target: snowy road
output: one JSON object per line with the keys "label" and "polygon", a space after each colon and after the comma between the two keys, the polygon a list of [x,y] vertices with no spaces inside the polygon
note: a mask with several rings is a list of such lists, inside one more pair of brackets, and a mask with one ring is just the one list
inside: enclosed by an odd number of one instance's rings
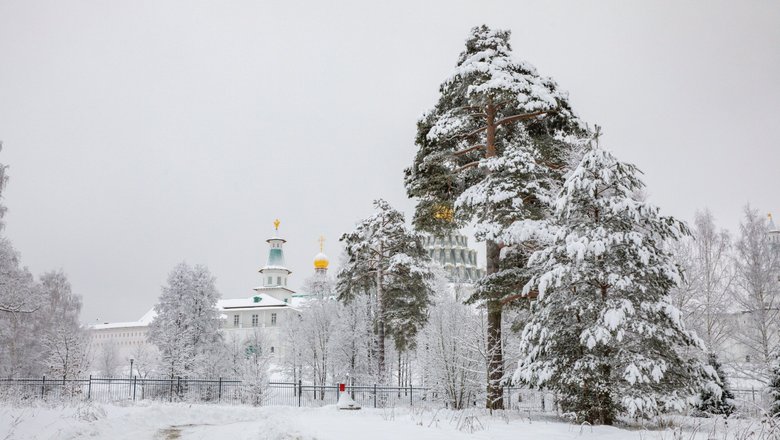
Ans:
{"label": "snowy road", "polygon": [[268,407],[261,408],[178,404],[155,404],[146,406],[125,406],[102,405],[56,408],[16,408],[0,407],[0,438],[34,440],[90,438],[94,439],[139,440],[143,439],[166,440],[214,439],[249,440],[394,440],[431,439],[435,440],[468,439],[474,440],[503,439],[521,440],[526,439],[560,440],[565,439],[595,440],[630,439],[658,439],[673,438],[670,432],[619,429],[614,427],[582,427],[559,422],[522,418],[515,414],[507,416],[490,416],[480,411],[470,412],[456,412],[414,409],[339,411],[334,407],[314,408]]}

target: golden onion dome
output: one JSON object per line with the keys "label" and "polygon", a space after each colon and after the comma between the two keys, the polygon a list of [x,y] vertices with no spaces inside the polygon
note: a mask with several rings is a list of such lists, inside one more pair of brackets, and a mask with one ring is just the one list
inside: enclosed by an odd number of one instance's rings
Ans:
{"label": "golden onion dome", "polygon": [[329,264],[329,262],[328,258],[324,253],[320,252],[315,256],[314,261],[314,265],[315,269],[327,269]]}

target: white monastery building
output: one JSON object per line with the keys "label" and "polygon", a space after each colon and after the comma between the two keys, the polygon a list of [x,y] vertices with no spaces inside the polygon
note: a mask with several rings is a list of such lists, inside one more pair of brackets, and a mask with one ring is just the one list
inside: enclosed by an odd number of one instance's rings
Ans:
{"label": "white monastery building", "polygon": [[[248,297],[218,300],[216,307],[220,310],[223,321],[222,327],[226,341],[243,343],[257,338],[260,333],[271,354],[278,354],[281,347],[282,323],[297,317],[300,305],[308,299],[309,295],[299,294],[287,287],[289,277],[292,273],[285,265],[283,246],[286,240],[277,236],[280,221],[274,221],[276,235],[266,240],[269,246],[266,264],[259,269],[261,285],[253,289],[255,293]],[[157,314],[152,308],[137,321],[96,324],[90,326],[92,350],[99,363],[100,351],[112,346],[115,347],[119,363],[126,363],[146,350],[157,350],[147,339],[148,326]],[[317,274],[324,274],[327,270],[329,263],[327,256],[321,252],[315,256],[314,264]]]}

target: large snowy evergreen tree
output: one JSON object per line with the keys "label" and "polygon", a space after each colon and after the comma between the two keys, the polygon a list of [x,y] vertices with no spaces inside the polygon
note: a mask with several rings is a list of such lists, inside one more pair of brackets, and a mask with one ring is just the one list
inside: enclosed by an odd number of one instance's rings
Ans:
{"label": "large snowy evergreen tree", "polygon": [[528,265],[536,273],[525,288],[526,293],[538,288],[538,301],[531,319],[523,330],[522,355],[515,377],[533,386],[553,390],[559,394],[562,409],[588,422],[610,424],[620,414],[636,417],[653,415],[663,411],[681,409],[706,385],[718,394],[715,372],[691,355],[690,347],[702,348],[701,341],[685,327],[678,310],[671,304],[669,292],[680,280],[678,268],[663,246],[663,241],[676,239],[687,232],[685,225],[670,217],[660,216],[658,208],[638,200],[637,195],[643,186],[635,166],[620,162],[610,153],[595,145],[587,149],[580,163],[567,179],[555,203],[555,216],[539,233],[551,237],[550,245],[534,253]]}
{"label": "large snowy evergreen tree", "polygon": [[[413,164],[406,172],[405,182],[409,196],[418,199],[414,221],[419,229],[434,233],[446,232],[473,220],[483,226],[481,239],[486,241],[487,272],[471,300],[482,303],[488,312],[488,408],[503,407],[501,380],[505,379],[501,339],[502,307],[518,293],[520,271],[516,269],[524,265],[527,255],[516,249],[512,252],[503,251],[504,243],[496,234],[511,221],[544,216],[544,204],[535,198],[539,193],[533,187],[540,173],[554,181],[567,167],[571,151],[564,135],[582,132],[581,124],[573,115],[564,92],[559,91],[554,81],[539,76],[532,65],[513,59],[509,39],[509,31],[491,29],[483,25],[472,30],[455,69],[440,87],[441,94],[436,106],[419,120],[416,142],[419,148]],[[518,173],[509,179],[486,183],[497,167],[515,168]]]}
{"label": "large snowy evergreen tree", "polygon": [[222,342],[222,336],[219,331],[221,323],[216,305],[219,295],[214,283],[214,279],[206,267],[197,265],[192,267],[185,263],[179,263],[170,273],[158,302],[155,306],[156,315],[149,327],[149,340],[158,347],[161,357],[161,372],[171,376],[184,376],[198,374],[200,369],[208,366],[207,360],[210,350]]}
{"label": "large snowy evergreen tree", "polygon": [[360,222],[354,230],[343,235],[341,239],[345,246],[348,259],[337,276],[337,292],[339,300],[347,302],[360,295],[368,295],[372,300],[373,319],[376,337],[376,356],[378,380],[383,384],[387,377],[385,358],[386,352],[385,342],[388,335],[393,339],[397,348],[402,350],[411,345],[418,330],[425,321],[431,294],[429,258],[423,246],[422,236],[406,227],[402,213],[394,209],[382,199],[374,201],[375,212]]}

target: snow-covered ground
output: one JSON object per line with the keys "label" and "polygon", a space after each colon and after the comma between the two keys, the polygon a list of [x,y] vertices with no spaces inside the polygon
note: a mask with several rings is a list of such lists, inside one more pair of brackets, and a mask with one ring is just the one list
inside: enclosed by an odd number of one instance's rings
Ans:
{"label": "snow-covered ground", "polygon": [[[368,409],[357,411],[338,411],[335,406],[317,408],[217,406],[213,405],[149,403],[131,406],[88,404],[60,407],[16,407],[0,406],[0,439],[133,439],[198,439],[309,440],[456,439],[541,439],[546,440],[569,439],[642,439],[679,439],[737,438],[731,436],[723,437],[723,426],[719,427],[717,436],[710,437],[711,426],[698,429],[686,428],[681,436],[675,436],[673,430],[580,426],[546,418],[522,416],[516,413],[491,416],[480,410],[455,412],[422,408]],[[742,421],[743,428],[749,422]]]}

